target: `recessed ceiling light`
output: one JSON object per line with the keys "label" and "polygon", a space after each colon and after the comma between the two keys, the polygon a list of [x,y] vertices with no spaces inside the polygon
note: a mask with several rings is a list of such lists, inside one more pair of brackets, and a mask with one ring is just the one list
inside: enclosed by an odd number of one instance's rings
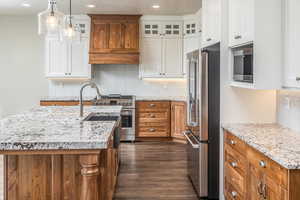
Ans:
{"label": "recessed ceiling light", "polygon": [[25,2],[20,5],[23,7],[31,7],[31,4]]}
{"label": "recessed ceiling light", "polygon": [[156,9],[160,8],[160,5],[156,4],[151,7],[155,9]]}
{"label": "recessed ceiling light", "polygon": [[92,4],[88,4],[87,6],[86,4],[86,7],[91,8],[95,8],[96,6]]}

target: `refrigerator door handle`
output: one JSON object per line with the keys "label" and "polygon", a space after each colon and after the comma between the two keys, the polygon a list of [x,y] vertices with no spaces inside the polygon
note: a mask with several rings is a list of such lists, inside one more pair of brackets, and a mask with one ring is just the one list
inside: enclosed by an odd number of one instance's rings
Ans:
{"label": "refrigerator door handle", "polygon": [[200,145],[198,142],[197,144],[193,143],[193,142],[188,135],[188,134],[192,134],[191,133],[190,131],[186,131],[182,134],[187,138],[188,141],[194,149],[199,149]]}

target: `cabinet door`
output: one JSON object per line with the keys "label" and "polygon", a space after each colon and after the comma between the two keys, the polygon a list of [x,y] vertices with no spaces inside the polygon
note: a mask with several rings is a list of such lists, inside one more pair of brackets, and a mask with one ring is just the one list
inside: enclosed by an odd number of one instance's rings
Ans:
{"label": "cabinet door", "polygon": [[286,40],[285,47],[285,57],[284,78],[285,81],[284,86],[289,87],[300,87],[300,63],[299,56],[300,36],[299,38],[300,32],[300,11],[299,13],[300,7],[300,1],[298,0],[286,0],[286,9],[285,14],[286,18],[285,31],[285,42]]}
{"label": "cabinet door", "polygon": [[247,43],[252,42],[254,39],[254,28],[253,24],[254,18],[254,0],[229,0],[229,46],[236,46]]}
{"label": "cabinet door", "polygon": [[175,38],[169,37],[171,38],[164,37],[163,42],[163,52],[162,56],[163,60],[163,72],[164,76],[169,77],[182,77],[184,74],[182,58],[183,50],[183,42],[182,38]]}
{"label": "cabinet door", "polygon": [[71,51],[70,60],[70,64],[71,62],[70,68],[70,72],[72,77],[83,77],[90,78],[91,70],[90,64],[88,62],[88,58],[89,40],[87,39],[82,39],[82,41],[73,41],[71,45],[70,43],[70,53]]}
{"label": "cabinet door", "polygon": [[93,20],[92,30],[91,41],[91,46],[90,51],[94,53],[97,52],[102,53],[100,52],[105,52],[104,50],[109,48],[109,31],[110,27],[109,24],[104,22],[100,20]]}
{"label": "cabinet door", "polygon": [[66,42],[62,42],[57,39],[51,38],[47,38],[46,41],[46,76],[50,78],[53,77],[63,77],[68,75],[68,64],[69,66],[68,59],[68,47]]}
{"label": "cabinet door", "polygon": [[264,176],[264,184],[262,192],[263,192],[263,198],[269,200],[287,200],[288,198],[287,191],[280,186],[278,182],[273,180],[269,177],[268,176]]}
{"label": "cabinet door", "polygon": [[263,180],[263,176],[260,171],[256,167],[249,163],[248,185],[248,194],[249,200],[258,200],[262,199],[262,194]]}
{"label": "cabinet door", "polygon": [[143,37],[154,37],[159,38],[161,36],[162,32],[161,27],[161,23],[159,22],[149,22],[145,21],[144,23],[143,21],[142,30],[143,30],[142,33]]}
{"label": "cabinet door", "polygon": [[221,1],[219,0],[203,0],[202,2],[202,6],[203,14],[202,12],[203,22],[203,28],[202,47],[204,47],[209,46],[216,43],[220,42],[221,21],[220,16],[221,18]]}
{"label": "cabinet door", "polygon": [[126,22],[128,23],[124,23],[124,44],[125,42],[124,47],[125,49],[130,51],[134,51],[138,52],[139,50],[139,37],[136,36],[139,35],[139,24],[131,22]]}
{"label": "cabinet door", "polygon": [[142,42],[141,55],[141,66],[142,72],[141,76],[144,78],[149,78],[162,76],[162,40],[159,38],[143,38]]}
{"label": "cabinet door", "polygon": [[123,33],[124,29],[123,28],[123,24],[118,22],[111,22],[109,25],[109,49],[113,50],[118,49],[124,48],[123,47]]}
{"label": "cabinet door", "polygon": [[189,21],[185,23],[184,26],[184,35],[185,37],[196,36],[198,35],[199,31],[198,25],[196,21]]}
{"label": "cabinet door", "polygon": [[183,133],[186,129],[186,107],[185,102],[172,102],[171,107],[171,133],[172,137],[182,139],[184,139]]}
{"label": "cabinet door", "polygon": [[170,37],[175,38],[182,37],[183,33],[182,28],[182,23],[180,22],[166,22],[162,24],[162,28],[163,36],[170,38]]}

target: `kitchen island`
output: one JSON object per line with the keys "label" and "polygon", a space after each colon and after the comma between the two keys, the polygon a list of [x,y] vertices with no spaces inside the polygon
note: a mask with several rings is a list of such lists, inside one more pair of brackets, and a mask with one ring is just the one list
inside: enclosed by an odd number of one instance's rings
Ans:
{"label": "kitchen island", "polygon": [[5,200],[77,200],[108,200],[112,199],[117,176],[118,166],[118,143],[116,139],[118,135],[119,120],[113,121],[83,121],[91,113],[98,113],[105,116],[109,115],[120,116],[122,107],[118,106],[96,107],[91,106],[85,108],[85,114],[83,118],[79,117],[79,107],[53,107],[40,107],[32,109],[24,113],[8,117],[0,121],[0,154],[4,154],[4,164]]}

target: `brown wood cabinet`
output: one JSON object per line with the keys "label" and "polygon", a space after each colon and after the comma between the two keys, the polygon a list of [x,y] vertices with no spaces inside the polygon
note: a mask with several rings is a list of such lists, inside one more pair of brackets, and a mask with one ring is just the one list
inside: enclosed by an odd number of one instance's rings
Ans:
{"label": "brown wood cabinet", "polygon": [[224,147],[224,192],[225,198],[229,200],[243,199],[250,200],[300,200],[300,190],[298,189],[300,186],[300,170],[289,170],[283,167],[248,145],[230,133],[225,130]]}
{"label": "brown wood cabinet", "polygon": [[187,124],[186,123],[186,103],[184,102],[177,102],[173,101],[175,102],[171,102],[171,135],[173,139],[185,140],[183,133],[186,129]]}
{"label": "brown wood cabinet", "polygon": [[144,138],[159,138],[164,137],[162,138],[170,137],[170,113],[171,109],[170,104],[171,106],[170,101],[137,101],[136,104],[136,133],[137,137]]}
{"label": "brown wood cabinet", "polygon": [[90,64],[139,64],[139,23],[140,15],[90,15],[91,19],[91,28],[90,47],[89,56]]}

